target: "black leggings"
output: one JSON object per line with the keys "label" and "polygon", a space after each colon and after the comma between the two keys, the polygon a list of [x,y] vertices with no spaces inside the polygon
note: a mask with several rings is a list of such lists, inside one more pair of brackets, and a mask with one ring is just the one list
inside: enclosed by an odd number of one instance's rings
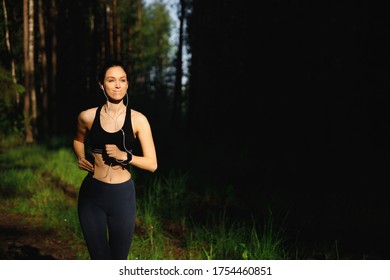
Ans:
{"label": "black leggings", "polygon": [[98,259],[103,260],[127,260],[131,244],[134,231],[136,214],[136,205],[134,181],[131,179],[123,183],[111,184],[94,179],[90,174],[86,176],[81,185],[78,200],[78,213],[81,227],[91,259],[96,260]]}

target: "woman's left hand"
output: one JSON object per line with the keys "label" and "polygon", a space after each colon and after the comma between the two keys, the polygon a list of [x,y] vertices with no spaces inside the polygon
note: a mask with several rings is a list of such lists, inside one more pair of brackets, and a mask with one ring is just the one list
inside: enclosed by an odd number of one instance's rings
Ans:
{"label": "woman's left hand", "polygon": [[126,153],[122,151],[114,144],[106,144],[105,146],[106,152],[108,156],[117,160],[126,160],[127,158],[127,153]]}

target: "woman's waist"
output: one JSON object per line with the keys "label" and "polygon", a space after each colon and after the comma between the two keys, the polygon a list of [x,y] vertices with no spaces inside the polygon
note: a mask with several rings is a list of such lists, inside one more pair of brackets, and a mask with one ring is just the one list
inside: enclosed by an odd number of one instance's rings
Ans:
{"label": "woman's waist", "polygon": [[94,168],[94,172],[92,176],[92,177],[98,180],[108,183],[121,183],[126,181],[130,179],[131,175],[130,171],[126,168],[120,165],[111,165],[103,164],[105,165],[97,164],[95,161]]}
{"label": "woman's waist", "polygon": [[101,189],[105,189],[109,190],[126,188],[129,184],[134,185],[134,181],[131,177],[127,179],[121,180],[111,180],[107,177],[108,178],[102,178],[96,177],[95,173],[90,173],[85,177],[84,181],[91,182],[87,184],[90,186],[93,186],[95,190]]}

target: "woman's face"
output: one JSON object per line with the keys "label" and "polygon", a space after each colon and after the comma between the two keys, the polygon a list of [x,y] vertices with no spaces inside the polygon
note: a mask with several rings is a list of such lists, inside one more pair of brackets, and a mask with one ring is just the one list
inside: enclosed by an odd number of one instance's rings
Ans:
{"label": "woman's face", "polygon": [[128,82],[126,72],[119,66],[115,66],[108,69],[105,75],[104,82],[104,89],[109,98],[113,101],[119,101],[123,99],[127,92],[128,86]]}

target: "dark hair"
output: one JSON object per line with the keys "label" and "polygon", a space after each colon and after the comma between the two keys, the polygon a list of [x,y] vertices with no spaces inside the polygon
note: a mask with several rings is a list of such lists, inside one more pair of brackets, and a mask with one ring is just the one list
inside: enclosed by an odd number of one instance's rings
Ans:
{"label": "dark hair", "polygon": [[110,60],[105,63],[101,69],[101,70],[98,77],[98,82],[102,84],[103,84],[106,73],[107,72],[109,68],[118,66],[122,68],[126,74],[127,77],[128,75],[127,70],[125,65],[120,61],[116,60]]}

